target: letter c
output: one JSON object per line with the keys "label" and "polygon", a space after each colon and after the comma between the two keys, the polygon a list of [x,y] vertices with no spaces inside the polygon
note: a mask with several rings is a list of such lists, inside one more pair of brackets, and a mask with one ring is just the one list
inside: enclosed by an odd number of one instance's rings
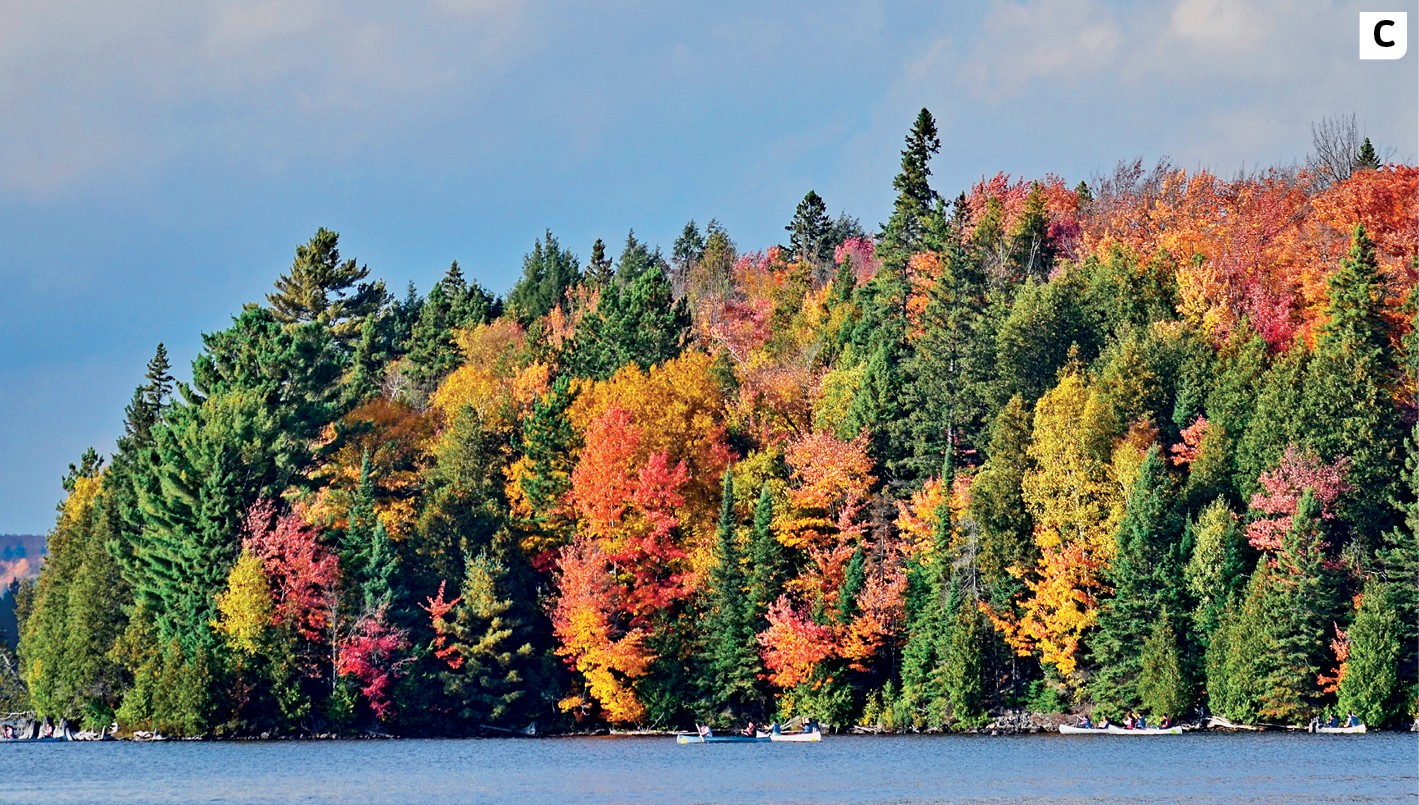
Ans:
{"label": "letter c", "polygon": [[1393,26],[1395,23],[1391,20],[1381,20],[1375,26],[1373,34],[1375,42],[1382,47],[1393,47],[1396,43],[1392,40],[1387,41],[1381,38],[1381,29],[1387,26]]}

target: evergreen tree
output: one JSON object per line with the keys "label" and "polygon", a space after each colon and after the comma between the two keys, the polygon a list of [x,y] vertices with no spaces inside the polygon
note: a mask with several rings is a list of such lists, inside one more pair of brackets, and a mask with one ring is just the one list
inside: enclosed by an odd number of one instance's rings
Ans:
{"label": "evergreen tree", "polygon": [[1365,586],[1360,607],[1348,632],[1349,650],[1345,674],[1339,684],[1337,708],[1341,713],[1355,713],[1363,723],[1377,727],[1384,726],[1400,713],[1402,689],[1398,675],[1399,658],[1401,653],[1399,621],[1390,597],[1389,585],[1372,578]]}
{"label": "evergreen tree", "polygon": [[765,615],[770,605],[777,600],[782,591],[786,571],[783,547],[773,532],[774,504],[769,485],[765,483],[762,487],[755,509],[750,548],[750,569],[747,592],[746,609],[751,630],[756,633],[767,627]]}
{"label": "evergreen tree", "polygon": [[598,238],[593,244],[591,256],[587,266],[586,275],[586,281],[599,287],[604,287],[614,276],[611,260],[606,257],[604,240]]}
{"label": "evergreen tree", "polygon": [[1140,709],[1158,718],[1175,719],[1184,714],[1191,703],[1191,688],[1183,671],[1178,638],[1165,608],[1152,628],[1150,635],[1142,647],[1137,688]]}
{"label": "evergreen tree", "polygon": [[[1094,700],[1115,715],[1141,706],[1141,666],[1148,653],[1143,649],[1154,627],[1170,612],[1183,611],[1183,572],[1184,547],[1178,541],[1182,529],[1173,506],[1174,486],[1165,469],[1159,448],[1154,444],[1146,453],[1126,502],[1125,513],[1116,536],[1117,554],[1103,575],[1114,589],[1113,596],[1101,604],[1097,620],[1098,630],[1092,641],[1092,656],[1099,669],[1091,684]],[[1176,663],[1177,641],[1170,628],[1171,658]],[[1162,701],[1174,702],[1171,691]],[[1177,715],[1181,710],[1173,709],[1168,714]]]}
{"label": "evergreen tree", "polygon": [[354,259],[341,262],[338,246],[338,234],[321,227],[308,243],[297,247],[293,266],[275,282],[276,292],[265,295],[273,315],[282,324],[317,323],[328,328],[338,343],[348,343],[357,337],[365,317],[373,315],[386,301],[387,293],[382,281],[364,282],[369,275],[368,267],[358,266]]}
{"label": "evergreen tree", "polygon": [[526,473],[519,482],[526,499],[526,510],[515,513],[517,524],[523,535],[522,547],[531,556],[545,557],[569,540],[574,523],[568,518],[559,503],[571,486],[572,453],[576,446],[576,433],[566,415],[576,395],[568,377],[562,376],[554,382],[549,392],[537,401],[522,424],[520,452],[527,459]]}
{"label": "evergreen tree", "polygon": [[531,667],[536,658],[528,624],[517,616],[517,609],[507,590],[507,571],[502,563],[484,551],[465,562],[466,570],[453,620],[435,624],[445,641],[440,653],[451,667],[440,674],[445,694],[456,703],[458,717],[466,723],[480,726],[507,724],[534,704],[526,701],[533,673]]}
{"label": "evergreen tree", "polygon": [[373,318],[366,318],[362,326],[359,340],[356,344],[352,355],[349,375],[346,384],[346,404],[352,408],[376,395],[379,391],[383,373],[383,355],[380,350],[378,329]]}
{"label": "evergreen tree", "polygon": [[849,407],[844,424],[845,436],[855,436],[863,430],[871,434],[871,454],[890,474],[905,472],[904,464],[909,448],[904,432],[906,421],[899,396],[902,383],[895,344],[881,343],[868,359],[862,382]]}
{"label": "evergreen tree", "polygon": [[462,363],[463,357],[454,339],[458,330],[487,322],[499,313],[497,300],[477,282],[466,283],[458,263],[454,260],[445,276],[436,283],[420,307],[418,317],[411,329],[408,346],[408,374],[417,381],[435,383]]}
{"label": "evergreen tree", "polygon": [[533,250],[524,257],[523,274],[506,298],[506,306],[511,316],[525,327],[544,316],[563,301],[566,291],[582,279],[581,271],[576,258],[569,250],[563,250],[549,229],[543,238],[535,242]]}
{"label": "evergreen tree", "polygon": [[[947,713],[957,712],[949,701],[943,673],[955,675],[959,669],[950,668],[948,654],[956,648],[953,630],[953,619],[957,609],[971,608],[958,606],[959,596],[954,580],[951,545],[953,519],[948,492],[934,511],[936,522],[930,551],[908,565],[907,640],[902,652],[901,687],[902,700],[912,713],[915,721],[924,717],[929,726],[943,726]],[[955,473],[950,450],[941,470],[941,481],[948,490]],[[952,680],[966,685],[969,680],[963,676]],[[979,656],[973,659],[979,674]]]}
{"label": "evergreen tree", "polygon": [[798,205],[793,218],[785,228],[790,234],[786,257],[790,261],[800,261],[817,264],[831,262],[835,245],[830,239],[833,223],[827,213],[825,204],[815,191],[810,190]]}
{"label": "evergreen tree", "polygon": [[761,672],[751,606],[746,596],[746,586],[737,541],[737,518],[734,511],[734,490],[732,469],[724,473],[721,513],[717,529],[717,562],[710,574],[712,601],[705,628],[705,636],[709,643],[709,658],[711,686],[710,694],[718,709],[727,708],[736,715],[757,696],[757,678]]}
{"label": "evergreen tree", "polygon": [[606,379],[622,366],[633,363],[644,369],[671,360],[679,355],[688,339],[690,319],[686,300],[673,301],[670,283],[665,278],[657,254],[648,266],[634,272],[636,277],[623,287],[619,281],[623,275],[618,273],[618,282],[605,285],[596,308],[586,313],[578,324],[567,367],[578,376]]}
{"label": "evergreen tree", "polygon": [[990,639],[989,623],[983,615],[975,598],[968,595],[958,608],[950,633],[942,671],[945,699],[955,725],[962,729],[980,726],[990,720],[985,708],[987,694],[984,661],[985,649]]}
{"label": "evergreen tree", "polygon": [[1019,579],[1009,571],[1013,568],[1023,570],[1034,566],[1038,555],[1033,536],[1033,520],[1023,501],[1022,482],[1031,465],[1027,450],[1031,440],[1031,417],[1021,398],[1015,395],[1000,411],[992,424],[986,461],[977,474],[970,498],[970,515],[980,529],[977,563],[987,602],[998,610],[1006,609],[1025,588]]}
{"label": "evergreen tree", "polygon": [[1048,279],[1054,264],[1056,249],[1049,235],[1049,221],[1043,187],[1036,181],[1026,199],[1023,210],[1010,236],[1009,251],[1009,263],[1012,275],[1021,279],[1030,279],[1042,283]]}
{"label": "evergreen tree", "polygon": [[898,194],[891,217],[882,227],[878,250],[886,264],[899,270],[904,266],[911,255],[920,249],[927,221],[937,197],[929,185],[930,170],[928,164],[932,156],[939,152],[941,145],[935,121],[929,111],[923,107],[906,138],[906,146],[901,153],[901,170],[892,183]]}
{"label": "evergreen tree", "polygon": [[1185,569],[1188,590],[1197,603],[1193,613],[1194,632],[1205,646],[1220,624],[1226,608],[1241,593],[1246,581],[1243,539],[1235,517],[1222,498],[1218,498],[1200,512],[1195,523],[1189,523],[1190,535],[1183,540],[1192,544],[1192,554]]}
{"label": "evergreen tree", "polygon": [[1363,170],[1376,170],[1381,166],[1381,162],[1369,138],[1366,136],[1355,158],[1354,167],[1356,171]]}

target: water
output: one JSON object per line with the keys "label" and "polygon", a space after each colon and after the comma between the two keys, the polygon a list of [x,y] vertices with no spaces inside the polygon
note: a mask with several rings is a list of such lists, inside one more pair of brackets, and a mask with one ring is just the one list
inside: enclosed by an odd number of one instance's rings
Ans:
{"label": "water", "polygon": [[821,744],[676,745],[671,738],[614,738],[226,743],[0,744],[0,803],[398,803],[657,803],[1018,803],[1413,803],[1419,800],[1419,737],[1403,732],[1341,737],[1270,733],[1259,735],[1197,734],[1159,738],[1043,735],[995,738],[982,736],[827,737]]}

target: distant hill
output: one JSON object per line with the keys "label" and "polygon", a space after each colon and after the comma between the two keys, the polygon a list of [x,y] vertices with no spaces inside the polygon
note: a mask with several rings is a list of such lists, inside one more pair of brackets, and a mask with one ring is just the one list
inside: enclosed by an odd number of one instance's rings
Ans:
{"label": "distant hill", "polygon": [[45,535],[18,535],[0,534],[0,587],[7,586],[12,579],[32,577],[38,575],[41,559],[45,555],[46,539]]}

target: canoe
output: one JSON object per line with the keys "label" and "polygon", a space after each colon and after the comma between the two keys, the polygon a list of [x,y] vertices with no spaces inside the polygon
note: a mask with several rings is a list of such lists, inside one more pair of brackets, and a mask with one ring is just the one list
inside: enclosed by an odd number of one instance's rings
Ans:
{"label": "canoe", "polygon": [[678,744],[723,743],[750,743],[769,742],[767,737],[736,735],[712,736],[704,736],[685,734],[680,734],[675,737]]}
{"label": "canoe", "polygon": [[811,732],[769,734],[768,739],[773,742],[818,742],[822,740],[821,731],[815,730]]}
{"label": "canoe", "polygon": [[1127,729],[1117,725],[1111,725],[1106,728],[1102,727],[1089,728],[1067,725],[1060,725],[1059,730],[1060,734],[1098,734],[1121,735],[1179,735],[1183,733],[1182,727],[1177,725],[1164,729],[1159,728]]}
{"label": "canoe", "polygon": [[1366,725],[1361,724],[1352,727],[1348,726],[1329,727],[1323,726],[1314,727],[1314,732],[1320,734],[1362,734],[1366,733]]}

